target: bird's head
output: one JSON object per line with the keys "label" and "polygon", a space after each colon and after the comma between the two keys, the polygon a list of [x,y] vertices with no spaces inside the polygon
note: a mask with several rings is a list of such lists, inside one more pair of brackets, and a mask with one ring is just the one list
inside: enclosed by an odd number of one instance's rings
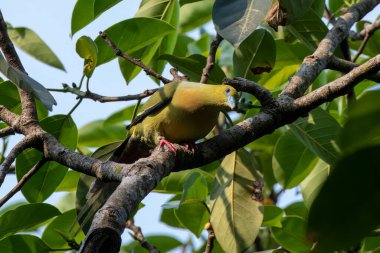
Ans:
{"label": "bird's head", "polygon": [[226,103],[228,107],[232,110],[236,109],[237,105],[238,98],[238,94],[234,88],[228,85],[224,85],[224,90],[226,98]]}

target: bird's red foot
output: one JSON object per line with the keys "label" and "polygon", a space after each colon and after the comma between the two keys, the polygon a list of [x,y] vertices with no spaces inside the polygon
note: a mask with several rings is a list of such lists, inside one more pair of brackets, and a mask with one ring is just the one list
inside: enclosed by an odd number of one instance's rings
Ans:
{"label": "bird's red foot", "polygon": [[176,153],[176,148],[173,144],[173,143],[170,142],[165,139],[161,139],[159,143],[159,146],[161,150],[165,150],[164,146],[168,147],[167,148],[175,153]]}
{"label": "bird's red foot", "polygon": [[185,148],[192,152],[194,152],[196,148],[196,144],[193,142],[186,142],[182,144]]}

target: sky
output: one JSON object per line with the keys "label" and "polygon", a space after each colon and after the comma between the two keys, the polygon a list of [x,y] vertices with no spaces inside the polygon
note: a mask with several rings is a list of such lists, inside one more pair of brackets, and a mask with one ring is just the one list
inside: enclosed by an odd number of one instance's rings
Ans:
{"label": "sky", "polygon": [[[48,88],[61,88],[63,83],[79,82],[82,75],[83,60],[75,53],[75,43],[80,36],[87,35],[94,39],[99,32],[118,22],[132,17],[138,8],[140,1],[123,1],[109,10],[92,23],[70,38],[70,30],[71,14],[75,4],[76,0],[51,1],[47,0],[0,0],[0,8],[5,19],[14,27],[28,27],[38,34],[60,59],[65,67],[66,72],[50,67],[36,60],[18,49],[19,55],[24,66],[29,75]],[[133,94],[139,93],[149,88],[157,88],[156,84],[143,72],[127,86],[119,70],[116,60],[104,65],[96,69],[91,79],[90,86],[91,91],[100,94],[114,96]],[[136,224],[142,227],[144,234],[165,233],[181,239],[183,242],[191,235],[181,230],[171,228],[159,222],[160,206],[171,196],[151,193],[142,202],[147,205],[137,213],[135,220]],[[85,99],[72,115],[74,120],[79,128],[93,120],[102,119],[134,102],[100,103]],[[53,108],[53,114],[67,114],[77,101],[73,94],[52,93],[59,105]],[[299,198],[294,191],[287,191],[285,196],[280,199],[280,207]],[[4,185],[0,190],[1,197],[17,182],[14,177],[8,176]],[[10,203],[23,198],[19,192]],[[49,198],[48,202],[55,203],[58,197]],[[167,69],[163,75],[170,78]],[[372,13],[379,13],[379,9]]]}

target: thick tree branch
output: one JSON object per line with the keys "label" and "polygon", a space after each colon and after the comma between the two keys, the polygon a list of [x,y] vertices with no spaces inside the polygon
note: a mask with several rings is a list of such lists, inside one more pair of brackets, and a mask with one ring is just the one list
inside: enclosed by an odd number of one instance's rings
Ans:
{"label": "thick tree branch", "polygon": [[119,96],[105,96],[94,93],[90,91],[82,91],[78,88],[71,87],[66,84],[65,84],[63,88],[64,89],[47,89],[50,91],[56,92],[71,93],[77,95],[78,98],[87,99],[92,99],[93,101],[97,101],[102,103],[109,102],[115,102],[126,101],[137,100],[142,99],[151,95],[159,89],[150,89],[146,90],[141,93],[133,95]]}
{"label": "thick tree branch", "polygon": [[122,52],[116,45],[116,44],[111,41],[104,32],[99,32],[101,38],[103,38],[106,43],[112,48],[117,56],[122,57],[122,58],[127,60],[133,64],[143,69],[146,73],[146,74],[154,77],[161,81],[165,84],[171,82],[171,80],[167,79],[160,74],[156,72],[144,64],[139,60],[129,56]]}
{"label": "thick tree branch", "polygon": [[217,34],[215,39],[212,42],[210,46],[210,49],[209,54],[206,61],[206,65],[203,70],[201,78],[200,83],[207,83],[208,77],[210,72],[214,66],[215,62],[215,56],[218,48],[223,39],[219,34]]}
{"label": "thick tree branch", "polygon": [[282,95],[288,96],[292,98],[297,98],[303,95],[304,93],[321,71],[325,69],[328,62],[335,50],[348,35],[349,31],[353,24],[359,20],[376,6],[380,1],[378,0],[364,0],[359,3],[352,5],[344,15],[337,20],[334,26],[327,34],[323,40],[319,44],[315,52],[311,55],[305,58],[300,68],[295,75],[291,79],[287,87],[283,90]]}
{"label": "thick tree branch", "polygon": [[362,31],[358,32],[351,31],[350,34],[351,41],[352,40],[363,40],[367,34],[373,34],[376,30],[380,29],[380,19],[377,19],[376,21],[371,24],[366,24],[365,23],[364,28]]}

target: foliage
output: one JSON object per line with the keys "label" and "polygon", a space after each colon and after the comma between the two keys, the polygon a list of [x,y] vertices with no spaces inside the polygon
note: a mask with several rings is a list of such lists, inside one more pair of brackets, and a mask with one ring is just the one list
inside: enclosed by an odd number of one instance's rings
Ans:
{"label": "foliage", "polygon": [[[172,173],[158,184],[155,192],[174,195],[162,208],[161,221],[169,226],[188,231],[198,237],[203,247],[197,249],[191,244],[163,234],[146,236],[146,240],[164,252],[179,248],[184,245],[191,247],[193,252],[202,252],[206,244],[205,227],[212,225],[216,238],[214,252],[237,252],[258,250],[258,240],[266,252],[310,252],[312,248],[317,252],[332,252],[336,250],[359,250],[363,252],[375,252],[380,246],[380,239],[368,236],[380,226],[379,212],[380,148],[380,93],[376,85],[373,89],[356,89],[357,100],[351,104],[343,97],[322,105],[303,117],[227,156],[221,161],[216,161],[200,168]],[[324,0],[280,1],[282,7],[287,8],[288,23],[277,32],[264,23],[264,18],[273,1],[267,0],[244,0],[234,1],[214,0],[142,0],[140,7],[134,17],[113,25],[104,31],[121,51],[140,60],[159,74],[168,63],[192,80],[199,83],[213,36],[207,25],[211,20],[218,31],[226,40],[217,53],[216,63],[208,77],[208,83],[221,83],[226,76],[238,76],[257,81],[276,96],[299,67],[305,57],[313,52],[328,30],[322,15]],[[85,196],[78,173],[52,161],[48,161],[22,188],[22,194],[29,203],[11,206],[0,213],[0,252],[45,252],[72,247],[71,241],[78,243],[85,237],[77,223],[73,200],[64,212],[44,202],[50,196],[59,191],[71,193],[78,191],[77,196]],[[12,67],[0,56],[0,69],[9,80],[0,82],[0,104],[17,114],[21,113],[21,104],[16,85],[35,94],[41,126],[69,149],[90,155],[97,148],[106,153],[107,145],[124,139],[127,133],[125,123],[131,120],[140,104],[128,107],[105,118],[91,122],[79,129],[70,115],[47,114],[56,101],[46,89],[32,78]],[[37,34],[25,27],[14,28],[9,25],[9,34],[15,45],[42,62],[64,71],[63,64]],[[91,38],[83,34],[77,41],[76,52],[84,59],[83,74],[89,80],[96,68],[116,58],[114,51],[101,37]],[[78,0],[71,15],[71,34],[76,34],[109,9],[121,1]],[[19,181],[41,158],[43,154],[35,149],[27,149],[16,157],[16,176]],[[278,206],[276,201],[283,192],[295,188],[302,196],[302,201],[283,207]],[[127,84],[132,82],[141,69],[123,59],[119,59],[119,67]],[[380,32],[376,31],[363,52],[363,59],[377,55],[380,50]],[[321,73],[310,89],[315,89],[339,77],[340,73],[326,70]],[[333,13],[339,14],[342,7],[348,7],[349,1],[329,1],[328,6]],[[143,252],[141,246],[135,242],[123,242],[122,252]],[[258,109],[249,109],[246,113],[232,116],[234,123],[255,114]],[[244,98],[253,104],[259,103],[253,96],[244,94]],[[356,41],[349,41],[350,48],[357,50],[361,44]],[[23,232],[43,231],[41,238]],[[363,81],[368,88],[374,86],[373,82]],[[194,36],[194,30],[203,32],[200,37]],[[264,196],[253,195],[258,188]],[[363,28],[365,22],[358,22],[358,29]],[[6,144],[0,156],[0,161],[6,150]]]}

